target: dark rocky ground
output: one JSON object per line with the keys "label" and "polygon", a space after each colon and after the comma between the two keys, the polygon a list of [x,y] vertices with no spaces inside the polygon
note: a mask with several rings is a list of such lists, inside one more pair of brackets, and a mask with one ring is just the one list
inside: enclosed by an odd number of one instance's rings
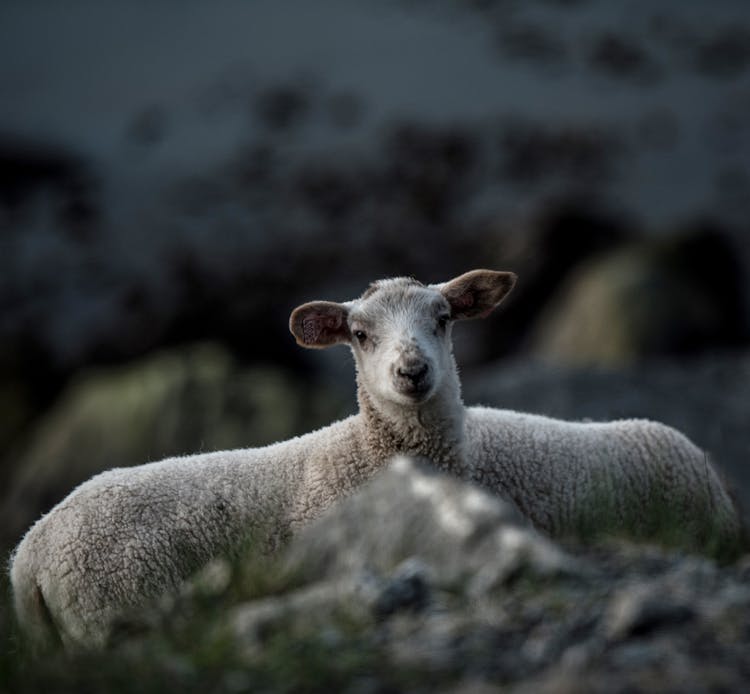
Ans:
{"label": "dark rocky ground", "polygon": [[[536,534],[509,505],[470,486],[403,461],[307,529],[277,559],[233,564],[218,559],[185,587],[181,595],[123,623],[111,651],[102,655],[53,656],[40,662],[28,659],[14,634],[0,662],[5,691],[154,691],[161,690],[235,692],[243,691],[452,692],[516,691],[521,692],[744,692],[750,669],[747,653],[750,643],[750,554],[723,566],[709,558],[611,540],[593,546],[557,545]],[[3,629],[8,637],[8,614],[3,614]]]}

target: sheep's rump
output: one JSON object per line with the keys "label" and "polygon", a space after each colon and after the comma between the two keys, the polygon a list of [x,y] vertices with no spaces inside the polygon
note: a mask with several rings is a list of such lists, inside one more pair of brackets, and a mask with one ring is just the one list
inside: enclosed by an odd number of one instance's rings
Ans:
{"label": "sheep's rump", "polygon": [[653,421],[632,419],[609,422],[570,422],[505,410],[475,407],[467,409],[467,476],[511,498],[539,528],[553,535],[575,534],[593,524],[601,524],[606,529],[636,537],[656,535],[667,526],[678,526],[698,544],[713,536],[736,537],[739,527],[736,509],[717,472],[705,453],[675,429]]}

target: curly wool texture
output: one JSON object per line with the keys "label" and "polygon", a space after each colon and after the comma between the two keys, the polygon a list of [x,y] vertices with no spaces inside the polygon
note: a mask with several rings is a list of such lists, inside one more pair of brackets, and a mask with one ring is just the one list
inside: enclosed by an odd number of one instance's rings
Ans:
{"label": "curly wool texture", "polygon": [[174,593],[180,584],[214,557],[251,549],[272,550],[337,500],[353,492],[399,453],[429,460],[439,468],[509,498],[539,528],[555,536],[575,532],[593,509],[606,506],[609,521],[625,534],[648,535],[652,519],[667,509],[700,541],[708,517],[721,536],[731,540],[740,530],[733,503],[703,453],[681,434],[661,424],[639,420],[604,423],[576,423],[488,408],[463,406],[447,316],[453,320],[486,316],[513,287],[513,274],[475,270],[443,285],[425,286],[411,279],[399,278],[374,283],[359,300],[345,304],[313,301],[294,310],[289,324],[301,346],[320,348],[339,343],[351,344],[357,367],[359,414],[301,437],[265,447],[190,456],[105,472],[81,485],[30,529],[10,560],[16,611],[23,629],[43,645],[58,636],[68,648],[106,646],[115,621],[165,594]]}
{"label": "curly wool texture", "polygon": [[707,455],[680,432],[666,425],[648,420],[632,419],[607,422],[570,422],[541,416],[483,407],[471,407],[467,409],[465,465],[460,472],[463,476],[512,499],[535,526],[554,536],[574,535],[587,523],[605,522],[608,529],[634,538],[658,533],[659,525],[677,525],[684,537],[697,547],[703,540],[732,545],[740,534],[740,522],[733,502]]}
{"label": "curly wool texture", "polygon": [[444,432],[452,431],[451,423],[435,417],[432,425],[441,431],[430,435],[415,418],[405,417],[402,430],[395,430],[381,421],[375,421],[367,404],[363,412],[312,433],[263,448],[228,451],[169,459],[136,467],[109,470],[82,484],[29,529],[10,561],[16,611],[23,629],[42,646],[59,636],[67,648],[100,648],[107,644],[115,620],[165,594],[174,593],[180,584],[214,557],[251,549],[272,550],[281,545],[297,530],[315,518],[338,499],[351,493],[378,471],[400,450],[413,454],[425,451],[446,467],[455,453],[453,440],[445,442]]}

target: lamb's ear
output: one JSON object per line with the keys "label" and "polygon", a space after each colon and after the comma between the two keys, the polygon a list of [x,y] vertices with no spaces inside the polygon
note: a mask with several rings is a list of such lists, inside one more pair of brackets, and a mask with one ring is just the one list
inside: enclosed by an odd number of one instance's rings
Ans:
{"label": "lamb's ear", "polygon": [[348,307],[344,304],[322,301],[316,301],[304,304],[296,308],[292,313],[290,317],[289,327],[298,344],[307,348],[322,348],[341,343],[349,343],[351,338],[347,320]]}
{"label": "lamb's ear", "polygon": [[502,272],[487,270],[473,270],[443,284],[438,287],[451,306],[451,319],[483,318],[490,314],[512,289],[516,280],[516,275],[511,272]]}

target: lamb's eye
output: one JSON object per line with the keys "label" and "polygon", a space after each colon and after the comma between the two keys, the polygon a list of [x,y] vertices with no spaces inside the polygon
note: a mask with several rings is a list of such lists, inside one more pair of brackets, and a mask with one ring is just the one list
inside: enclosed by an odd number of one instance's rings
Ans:
{"label": "lamb's eye", "polygon": [[446,328],[449,318],[449,316],[445,315],[441,315],[438,319],[437,323],[438,323],[439,328],[444,329]]}
{"label": "lamb's eye", "polygon": [[361,344],[362,344],[367,340],[367,336],[365,332],[361,330],[357,330],[353,332],[355,337],[359,342]]}

